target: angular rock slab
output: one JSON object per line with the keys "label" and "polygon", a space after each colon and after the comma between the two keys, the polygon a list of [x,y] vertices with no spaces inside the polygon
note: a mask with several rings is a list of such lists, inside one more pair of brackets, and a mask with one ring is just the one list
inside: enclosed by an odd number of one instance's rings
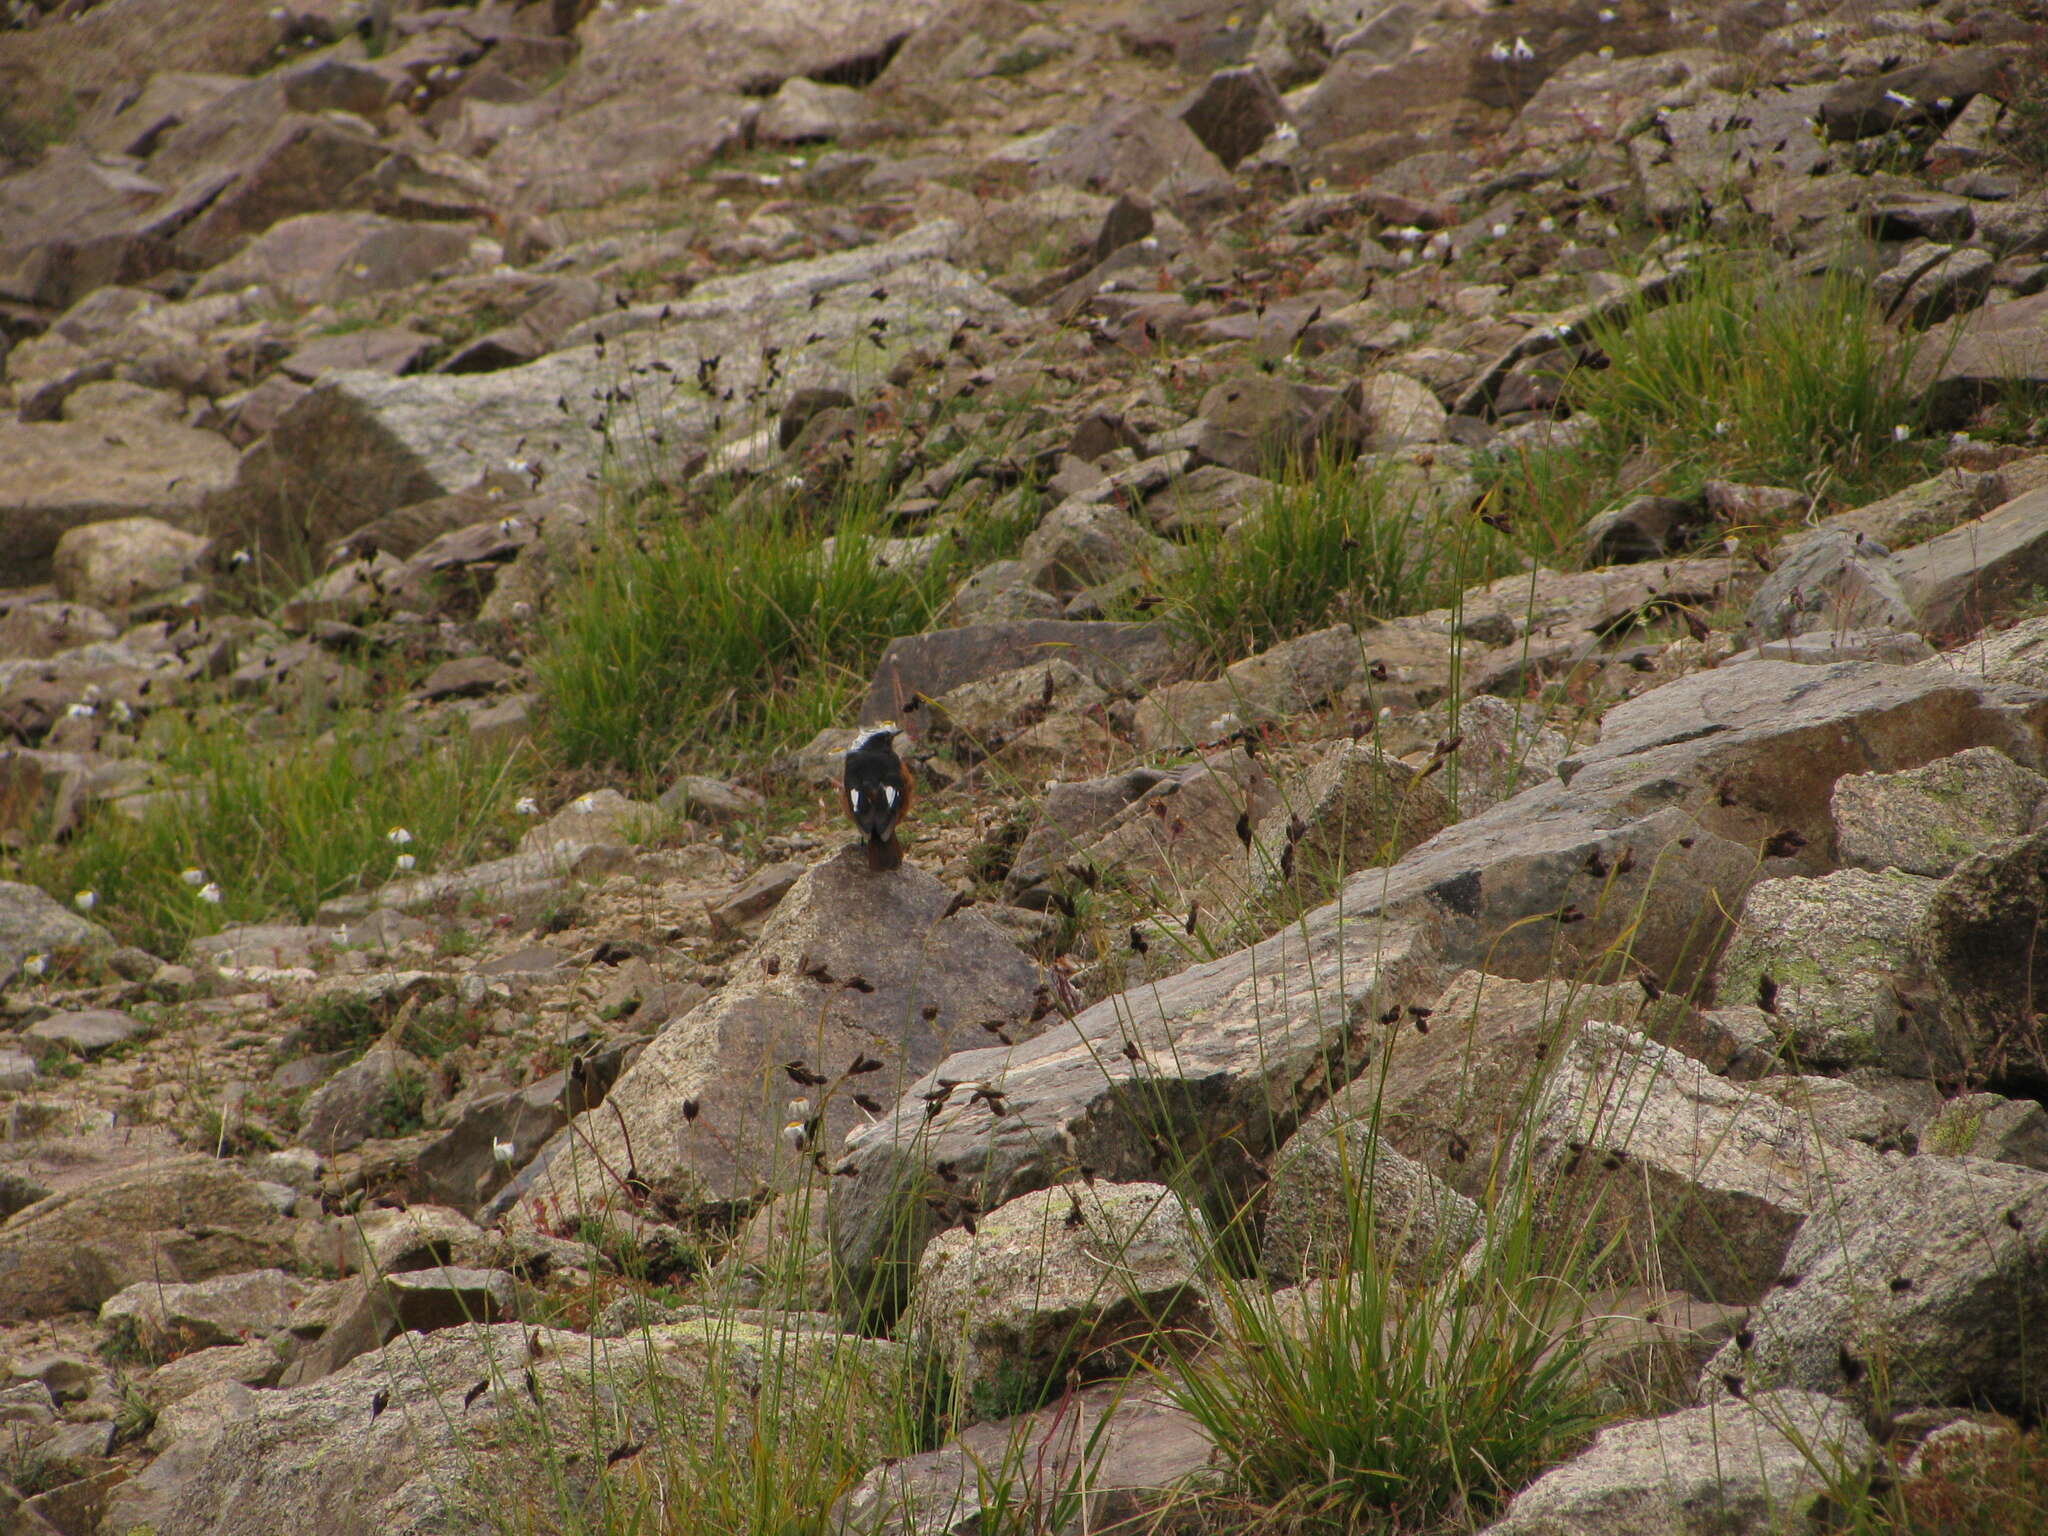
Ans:
{"label": "angular rock slab", "polygon": [[1842,774],[1907,769],[1976,745],[1991,745],[2027,767],[2042,765],[2048,696],[2032,689],[1986,686],[1945,673],[1853,662],[1821,667],[1760,660],[1681,678],[1609,710],[1597,745],[1558,763],[1559,781],[1536,786],[1428,840],[1391,868],[1353,877],[1338,904],[1309,917],[1309,924],[1378,915],[1433,925],[1449,962],[1521,977],[1578,974],[1625,959],[1675,991],[1691,984],[1712,962],[1728,921],[1759,874],[1819,873],[1834,864],[1830,793]]}
{"label": "angular rock slab", "polygon": [[592,1455],[592,1423],[606,1422],[611,1445],[646,1442],[650,1454],[628,1474],[659,1481],[665,1460],[651,1449],[657,1439],[685,1438],[694,1447],[677,1461],[712,1452],[714,1434],[745,1440],[756,1431],[772,1437],[857,1389],[828,1387],[837,1371],[883,1380],[902,1371],[898,1346],[817,1332],[772,1333],[741,1325],[657,1325],[613,1341],[514,1323],[455,1328],[398,1341],[317,1382],[260,1397],[246,1414],[195,1432],[179,1453],[189,1469],[158,1529],[160,1536],[270,1536],[281,1530],[321,1531],[324,1536],[420,1536],[491,1528],[508,1508],[575,1517],[559,1500],[599,1496],[599,1471],[581,1470],[565,1491],[552,1480],[567,1455]]}
{"label": "angular rock slab", "polygon": [[1848,1184],[1802,1228],[1785,1257],[1781,1279],[1752,1319],[1745,1351],[1741,1339],[1724,1346],[1701,1374],[1702,1395],[1752,1394],[1782,1386],[1824,1392],[1867,1406],[1881,1394],[1892,1409],[1924,1404],[1992,1407],[2030,1417],[2048,1403],[2048,1378],[2041,1369],[2042,1331],[2048,1324],[2048,1174],[2004,1163],[1923,1154],[1874,1171]]}
{"label": "angular rock slab", "polygon": [[1261,1254],[1266,1281],[1278,1285],[1337,1272],[1354,1261],[1353,1222],[1369,1221],[1369,1250],[1375,1262],[1388,1267],[1404,1282],[1433,1280],[1480,1237],[1484,1223],[1477,1205],[1375,1134],[1370,1119],[1350,1119],[1326,1105],[1276,1152],[1263,1203]]}
{"label": "angular rock slab", "polygon": [[1840,1475],[1857,1472],[1872,1462],[1878,1450],[1851,1409],[1814,1392],[1784,1391],[1759,1394],[1754,1400],[1692,1409],[1604,1429],[1589,1451],[1547,1473],[1516,1496],[1503,1518],[1485,1529],[1481,1536],[1756,1536],[1802,1529],[1825,1508],[1831,1485]]}
{"label": "angular rock slab", "polygon": [[[1890,558],[1890,573],[1922,632],[1940,644],[1964,639],[2002,618],[2048,581],[2048,487],[2041,487]],[[2048,342],[2043,342],[2037,367],[2041,382],[2048,382]],[[2048,305],[2036,310],[2035,327],[2048,333]]]}
{"label": "angular rock slab", "polygon": [[1961,1070],[1967,1052],[1933,1010],[1915,1006],[1925,993],[1923,968],[1913,942],[1938,888],[1936,881],[1895,870],[1841,869],[1818,879],[1792,878],[1761,881],[1750,892],[1715,978],[1716,997],[1723,1005],[1755,1005],[1767,1015],[1773,1031],[1803,1069],[1878,1067],[1907,1076],[1937,1078]]}
{"label": "angular rock slab", "polygon": [[232,1165],[196,1155],[120,1172],[32,1204],[0,1225],[0,1323],[50,1317],[75,1309],[95,1310],[124,1287],[141,1281],[200,1281],[216,1275],[262,1269],[289,1259],[288,1228],[254,1182]]}
{"label": "angular rock slab", "polygon": [[1165,1330],[1208,1333],[1216,1320],[1207,1282],[1210,1238],[1203,1220],[1162,1184],[1117,1184],[1099,1180],[1026,1193],[985,1216],[971,1235],[959,1227],[937,1235],[924,1248],[907,1325],[914,1348],[944,1363],[949,1380],[975,1418],[992,1417],[1017,1407],[1038,1406],[1072,1369],[1088,1380],[1129,1374],[1133,1360],[1149,1354],[1148,1341]]}
{"label": "angular rock slab", "polygon": [[1175,1499],[1181,1489],[1206,1473],[1214,1447],[1193,1418],[1158,1394],[1102,1384],[1018,1418],[970,1426],[959,1438],[933,1451],[885,1462],[869,1473],[831,1512],[833,1536],[982,1536],[991,1521],[1029,1510],[1027,1529],[1051,1529],[1054,1515],[1070,1515],[1084,1531],[1117,1531]]}
{"label": "angular rock slab", "polygon": [[[215,516],[247,531],[275,531],[289,512],[314,543],[327,543],[394,506],[456,493],[515,459],[555,485],[577,485],[608,467],[645,479],[672,473],[719,435],[724,393],[872,383],[914,345],[941,351],[964,320],[1000,327],[1022,317],[1014,305],[942,259],[958,230],[942,220],[875,248],[792,263],[700,285],[689,298],[649,311],[627,310],[570,331],[562,349],[529,364],[484,374],[390,377],[362,371],[332,375],[290,409],[267,440],[245,454],[233,489],[216,499]],[[716,398],[697,380],[716,357]]]}
{"label": "angular rock slab", "polygon": [[1434,997],[1444,975],[1427,932],[1390,923],[1288,929],[1248,949],[1105,999],[1027,1043],[957,1053],[912,1087],[888,1116],[857,1131],[848,1143],[850,1178],[833,1180],[829,1215],[834,1249],[842,1269],[842,1303],[850,1313],[892,1315],[904,1304],[910,1272],[929,1238],[938,1230],[1079,1173],[1121,1182],[1173,1182],[1227,1215],[1263,1177],[1258,1162],[1331,1087],[1355,1073],[1381,1012]]}
{"label": "angular rock slab", "polygon": [[883,652],[861,712],[862,725],[893,719],[906,724],[915,719],[923,699],[936,699],[963,685],[1040,662],[1062,659],[1114,694],[1139,690],[1167,676],[1178,664],[1177,649],[1169,632],[1159,624],[1029,619],[976,624],[896,638]]}
{"label": "angular rock slab", "polygon": [[2038,1020],[2048,1008],[2048,975],[2036,959],[2048,918],[2048,829],[1969,858],[1935,888],[1914,936],[1914,946],[1938,993],[1943,1024],[1962,1038],[1973,1070],[1993,1078],[2014,1074],[2035,1080],[2048,1071],[2048,1046]]}
{"label": "angular rock slab", "polygon": [[1872,870],[1891,868],[1938,879],[1951,873],[1962,859],[2034,830],[2048,790],[2048,780],[1990,748],[1975,748],[1896,775],[1849,775],[1838,781],[1830,803],[1843,861]]}
{"label": "angular rock slab", "polygon": [[[624,1185],[636,1175],[650,1187],[652,1203],[677,1213],[746,1200],[807,1167],[811,1151],[832,1159],[849,1129],[866,1122],[855,1092],[889,1102],[954,1048],[990,1037],[981,1026],[997,1024],[1015,1038],[1028,1036],[1041,993],[1041,970],[981,910],[953,910],[952,892],[914,865],[877,875],[854,844],[814,865],[777,906],[726,988],[665,1028],[621,1076],[606,1100],[557,1134],[520,1182],[519,1219],[545,1226],[634,1204]],[[790,1063],[826,1082],[798,1082],[785,1068]],[[801,1127],[801,1148],[783,1133],[792,1120]],[[882,1065],[845,1076],[863,1058]],[[796,1099],[808,1099],[809,1111],[790,1111]]]}
{"label": "angular rock slab", "polygon": [[1595,1244],[1615,1240],[1621,1274],[1654,1274],[1714,1301],[1740,1305],[1763,1298],[1800,1226],[1844,1181],[1879,1168],[1879,1156],[1859,1143],[1824,1139],[1816,1122],[1796,1109],[1715,1076],[1698,1063],[1628,1030],[1589,1021],[1566,1048],[1521,1144],[1546,1218],[1576,1231],[1581,1220]]}

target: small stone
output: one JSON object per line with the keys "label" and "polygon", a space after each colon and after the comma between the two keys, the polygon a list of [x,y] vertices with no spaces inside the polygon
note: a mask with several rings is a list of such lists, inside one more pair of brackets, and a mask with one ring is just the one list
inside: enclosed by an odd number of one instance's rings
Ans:
{"label": "small stone", "polygon": [[55,1014],[30,1026],[23,1034],[28,1039],[59,1045],[79,1056],[90,1058],[136,1038],[144,1032],[144,1026],[126,1014],[113,1010],[96,1009]]}

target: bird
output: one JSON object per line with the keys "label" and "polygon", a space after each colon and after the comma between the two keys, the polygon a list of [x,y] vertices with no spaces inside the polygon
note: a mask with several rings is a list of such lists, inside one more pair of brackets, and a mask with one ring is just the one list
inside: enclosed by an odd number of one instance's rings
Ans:
{"label": "bird", "polygon": [[848,814],[864,836],[870,870],[882,873],[899,867],[903,859],[895,830],[914,799],[914,779],[908,767],[897,755],[892,743],[900,731],[894,722],[885,722],[860,734],[844,757],[842,791]]}

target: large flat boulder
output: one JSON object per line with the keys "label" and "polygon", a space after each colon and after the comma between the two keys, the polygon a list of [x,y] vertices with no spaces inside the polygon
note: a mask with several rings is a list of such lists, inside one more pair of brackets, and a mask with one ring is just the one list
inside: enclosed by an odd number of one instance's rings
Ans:
{"label": "large flat boulder", "polygon": [[277,531],[287,521],[322,545],[398,505],[454,494],[514,460],[552,486],[574,486],[612,466],[643,476],[670,473],[737,429],[755,407],[727,403],[760,399],[766,411],[793,389],[830,385],[859,395],[914,346],[942,354],[962,322],[1002,325],[1020,317],[1014,305],[943,259],[959,231],[943,220],[879,245],[712,280],[673,304],[620,311],[568,331],[562,349],[524,366],[483,373],[396,377],[367,371],[333,373],[288,410],[269,436],[245,455],[232,490],[213,499],[215,520],[245,532]]}
{"label": "large flat boulder", "polygon": [[813,865],[775,907],[754,947],[733,965],[733,982],[660,1033],[621,1076],[606,1100],[557,1134],[519,1183],[519,1218],[544,1225],[634,1205],[629,1179],[644,1181],[650,1206],[674,1212],[714,1209],[749,1200],[811,1168],[811,1153],[834,1159],[847,1132],[869,1119],[857,1100],[890,1103],[950,1052],[991,1038],[996,1028],[1020,1040],[1032,1034],[1042,980],[1039,969],[980,909],[956,909],[950,890],[915,865],[876,875],[856,844]]}

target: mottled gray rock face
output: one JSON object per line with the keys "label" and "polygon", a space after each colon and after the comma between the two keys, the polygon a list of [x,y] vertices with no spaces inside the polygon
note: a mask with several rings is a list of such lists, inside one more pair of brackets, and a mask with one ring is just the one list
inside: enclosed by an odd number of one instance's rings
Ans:
{"label": "mottled gray rock face", "polygon": [[252,1179],[231,1165],[196,1155],[117,1173],[37,1202],[0,1224],[0,1322],[50,1317],[72,1310],[94,1310],[123,1287],[147,1280],[195,1281],[280,1263],[288,1257],[286,1226]]}
{"label": "mottled gray rock face", "polygon": [[1915,615],[1890,567],[1886,548],[1859,532],[1830,529],[1809,534],[1782,558],[1752,599],[1746,615],[1747,631],[1761,640],[1818,632],[1876,629],[1906,630],[1915,627]]}
{"label": "mottled gray rock face", "polygon": [[1483,1536],[1726,1536],[1773,1536],[1801,1528],[1824,1505],[1831,1483],[1870,1464],[1877,1449],[1851,1409],[1817,1393],[1788,1390],[1757,1394],[1751,1401],[1684,1410],[1664,1417],[1624,1424],[1602,1431],[1589,1451],[1546,1474],[1516,1496],[1503,1519],[1488,1527]]}
{"label": "mottled gray rock face", "polygon": [[1149,751],[1221,741],[1246,728],[1299,713],[1323,703],[1346,685],[1361,667],[1359,644],[1350,626],[1340,625],[1305,635],[1233,664],[1220,679],[1172,684],[1151,693],[1139,704],[1133,727],[1141,747]]}
{"label": "mottled gray rock face", "polygon": [[[713,1435],[746,1437],[754,1433],[754,1387],[771,1371],[783,1387],[762,1397],[760,1433],[773,1436],[818,1406],[834,1371],[862,1372],[877,1384],[902,1368],[897,1345],[834,1335],[687,1324],[651,1327],[615,1341],[517,1324],[458,1327],[398,1341],[324,1379],[266,1397],[191,1433],[156,1527],[163,1536],[252,1536],[296,1527],[348,1536],[419,1536],[489,1526],[495,1509],[550,1504],[549,1455],[536,1453],[537,1439],[565,1452],[588,1445],[590,1414],[604,1415],[623,1444],[681,1435],[708,1454]],[[479,1380],[486,1388],[465,1403]]]}
{"label": "mottled gray rock face", "polygon": [[1966,859],[1934,892],[1914,942],[1937,988],[1943,1015],[1971,1046],[1973,1067],[1990,1074],[2038,1074],[2045,1065],[2040,1032],[2025,1024],[2048,1004],[2048,979],[2034,963],[2035,948],[2048,916],[2048,830]]}
{"label": "mottled gray rock face", "polygon": [[1310,899],[1329,893],[1342,879],[1365,867],[1390,864],[1451,821],[1450,806],[1433,765],[1429,774],[1366,743],[1345,741],[1333,744],[1315,764],[1280,791],[1276,803],[1257,824],[1253,842],[1253,886],[1262,896],[1290,890]]}
{"label": "mottled gray rock face", "polygon": [[70,910],[35,886],[0,880],[0,985],[11,984],[28,958],[69,949],[89,953],[112,948],[112,937],[105,929]]}
{"label": "mottled gray rock face", "polygon": [[[834,1181],[830,1215],[834,1247],[846,1278],[847,1306],[889,1314],[900,1307],[915,1260],[932,1233],[1085,1168],[1113,1181],[1142,1182],[1173,1172],[1233,1208],[1263,1175],[1253,1160],[1277,1145],[1297,1117],[1366,1058],[1376,1018],[1388,1008],[1427,1002],[1440,989],[1444,972],[1426,935],[1388,923],[1292,927],[1248,949],[1111,997],[1023,1044],[957,1053],[912,1087],[887,1117],[856,1132],[847,1145],[852,1178]],[[1183,1154],[1201,1149],[1191,1170]]]}
{"label": "mottled gray rock face", "polygon": [[[2048,486],[2013,499],[1990,512],[1891,557],[1890,568],[1922,632],[1941,641],[1962,640],[1997,621],[2048,579]],[[2048,381],[2048,347],[2043,347],[2035,363],[2042,379]],[[2037,299],[2021,302],[2035,305],[2035,326],[2048,319],[2048,307]]]}
{"label": "mottled gray rock face", "polygon": [[[718,356],[720,388],[786,390],[831,384],[843,387],[881,378],[904,351],[919,344],[940,350],[964,320],[998,324],[1018,316],[1012,304],[942,259],[959,231],[943,221],[880,245],[700,284],[687,300],[607,316],[566,333],[562,349],[525,366],[485,374],[391,377],[365,372],[332,375],[288,412],[267,441],[244,459],[232,490],[220,499],[219,514],[245,533],[272,531],[281,506],[304,503],[314,479],[321,487],[308,536],[320,544],[341,536],[394,505],[455,493],[514,460],[536,469],[553,485],[574,485],[609,464],[638,475],[665,473],[711,443],[718,405],[693,384],[699,362]],[[646,373],[646,385],[635,397],[632,420],[606,424],[612,389],[657,362],[669,372]],[[773,383],[765,354],[776,352]]]}
{"label": "mottled gray rock face", "polygon": [[954,909],[951,891],[914,865],[877,875],[854,845],[813,865],[774,909],[754,947],[734,963],[735,980],[659,1034],[619,1079],[603,1106],[585,1113],[553,1139],[521,1192],[520,1220],[549,1224],[580,1211],[616,1208],[630,1170],[679,1210],[750,1196],[807,1165],[813,1152],[835,1161],[842,1137],[868,1119],[854,1095],[890,1102],[952,1050],[993,1037],[986,1024],[1022,1042],[1034,1033],[1042,983],[1040,971],[980,909]]}
{"label": "mottled gray rock face", "polygon": [[1776,1034],[1802,1065],[1824,1068],[1874,1066],[1908,1075],[1932,1077],[1959,1068],[1964,1048],[1929,1010],[1916,1010],[1913,1001],[1925,989],[1913,941],[1934,897],[1938,882],[1915,875],[1846,869],[1813,880],[1796,877],[1761,882],[1752,889],[1716,976],[1716,997],[1725,1004],[1757,1006],[1770,1016]]}
{"label": "mottled gray rock face", "polygon": [[1857,1178],[1805,1225],[1785,1256],[1782,1274],[1752,1321],[1749,1339],[1724,1346],[1701,1375],[1702,1395],[1752,1394],[1782,1385],[1833,1394],[1866,1405],[1881,1395],[1893,1409],[1920,1404],[1987,1405],[2022,1414],[2038,1413],[2048,1396],[2034,1362],[2035,1342],[2048,1319],[2048,1174],[2007,1164],[1923,1154]]}
{"label": "mottled gray rock face", "polygon": [[2048,1172],[2048,1114],[2040,1103],[2029,1100],[2012,1100],[1998,1094],[1983,1092],[1962,1095],[1946,1102],[1920,1130],[1919,1141],[1924,1152],[2012,1163]]}
{"label": "mottled gray rock face", "polygon": [[200,1282],[167,1285],[152,1281],[130,1285],[107,1300],[99,1310],[102,1326],[127,1329],[138,1344],[163,1354],[238,1342],[248,1337],[267,1335],[287,1326],[292,1306],[305,1287],[281,1270],[269,1269],[220,1276]]}
{"label": "mottled gray rock face", "polygon": [[972,1235],[959,1228],[939,1234],[924,1249],[907,1326],[913,1346],[940,1360],[976,1418],[1037,1404],[1073,1369],[1087,1379],[1125,1375],[1154,1330],[1207,1333],[1215,1321],[1207,1283],[1209,1237],[1203,1219],[1163,1185],[1076,1182],[1021,1196],[982,1217]]}
{"label": "mottled gray rock face", "polygon": [[423,1091],[427,1066],[417,1058],[396,1046],[380,1046],[335,1074],[306,1100],[299,1139],[324,1155],[349,1150],[374,1137],[391,1136],[404,1128],[404,1104],[409,1087]]}
{"label": "mottled gray rock face", "polygon": [[1837,783],[1831,803],[1842,860],[1869,870],[1892,868],[1936,878],[1949,875],[1964,858],[2034,830],[2044,799],[2048,799],[2048,780],[1990,748],[1973,748],[1901,774],[1847,775]]}
{"label": "mottled gray rock face", "polygon": [[1358,1257],[1353,1244],[1353,1222],[1368,1221],[1367,1252],[1405,1280],[1431,1280],[1454,1264],[1481,1234],[1483,1222],[1478,1206],[1376,1135],[1371,1119],[1349,1119],[1326,1105],[1276,1152],[1263,1202],[1261,1254],[1266,1278],[1275,1285],[1339,1271]]}
{"label": "mottled gray rock face", "polygon": [[[991,1519],[1023,1518],[1049,1525],[1056,1517],[1078,1520],[1080,1530],[1111,1531],[1171,1503],[1209,1467],[1214,1447],[1193,1418],[1155,1393],[1106,1384],[1088,1388],[1029,1415],[971,1426],[956,1439],[933,1451],[885,1462],[869,1472],[832,1512],[833,1536],[981,1536]],[[1026,1479],[1006,1482],[989,1478],[987,1469],[1005,1465],[1033,1468]]]}
{"label": "mottled gray rock face", "polygon": [[1555,1074],[1535,1108],[1523,1146],[1545,1212],[1569,1223],[1587,1217],[1596,1241],[1617,1240],[1620,1273],[1661,1275],[1710,1300],[1736,1305],[1764,1296],[1802,1222],[1825,1205],[1843,1181],[1879,1168],[1878,1156],[1858,1142],[1826,1138],[1817,1120],[1786,1104],[1715,1076],[1689,1058],[1616,1026],[1590,1021],[1563,1051]]}

